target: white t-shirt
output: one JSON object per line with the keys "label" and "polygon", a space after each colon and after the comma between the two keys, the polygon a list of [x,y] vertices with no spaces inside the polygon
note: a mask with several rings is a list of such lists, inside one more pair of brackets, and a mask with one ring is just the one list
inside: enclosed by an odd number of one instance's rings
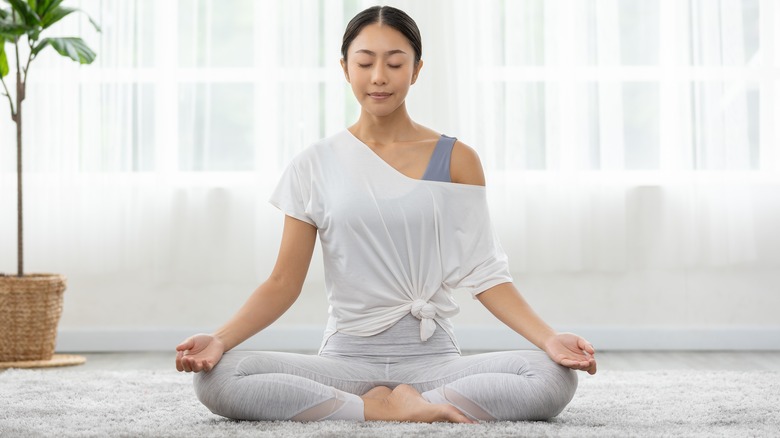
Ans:
{"label": "white t-shirt", "polygon": [[410,312],[421,321],[420,332],[423,342],[432,335],[438,323],[457,345],[449,319],[460,310],[453,298],[453,290],[466,290],[474,296],[500,283],[511,282],[507,259],[490,220],[485,186],[412,179],[393,168],[346,129],[310,146],[298,154],[287,167],[269,201],[286,214],[317,227],[323,253],[326,288],[330,315],[322,345],[336,332],[360,336],[371,336],[386,330]]}

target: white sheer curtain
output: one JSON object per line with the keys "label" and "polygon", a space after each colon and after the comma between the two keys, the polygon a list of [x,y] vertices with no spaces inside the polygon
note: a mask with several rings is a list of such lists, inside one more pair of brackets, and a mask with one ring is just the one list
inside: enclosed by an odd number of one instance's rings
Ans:
{"label": "white sheer curtain", "polygon": [[761,216],[777,210],[778,140],[772,127],[777,119],[775,28],[778,7],[770,1],[686,1],[555,0],[516,2],[457,2],[445,9],[434,40],[448,40],[445,49],[431,52],[448,69],[437,74],[438,91],[459,90],[451,97],[458,105],[443,105],[440,118],[478,148],[492,180],[496,220],[519,272],[582,272],[762,265],[780,260],[778,248],[761,241],[777,234]]}
{"label": "white sheer curtain", "polygon": [[[410,13],[422,28],[425,67],[408,100],[411,116],[425,125],[457,137],[478,150],[487,173],[492,213],[515,273],[626,271],[780,265],[778,176],[780,172],[777,125],[780,7],[771,0],[523,0],[388,1]],[[137,311],[108,316],[95,310],[91,322],[129,323],[143,310],[165,322],[182,323],[214,313],[215,308],[193,307],[186,316],[168,315],[163,311],[184,295],[229,294],[230,298],[213,306],[230,312],[274,265],[282,218],[265,200],[289,159],[312,142],[354,123],[359,110],[338,66],[341,35],[350,16],[377,2],[346,0],[167,0],[84,0],[69,2],[91,14],[104,28],[100,35],[75,14],[62,22],[61,35],[80,33],[98,54],[96,65],[80,67],[50,52],[34,63],[25,107],[27,264],[29,270],[66,272],[86,303],[118,302]],[[15,267],[13,126],[6,112],[0,112],[0,269],[9,273]],[[323,283],[321,264],[314,261],[308,282]]]}

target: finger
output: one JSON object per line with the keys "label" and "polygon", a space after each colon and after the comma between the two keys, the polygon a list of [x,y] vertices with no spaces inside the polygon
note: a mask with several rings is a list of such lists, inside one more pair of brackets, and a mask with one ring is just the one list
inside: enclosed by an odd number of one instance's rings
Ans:
{"label": "finger", "polygon": [[587,361],[579,361],[568,359],[564,359],[559,363],[566,367],[578,370],[583,370],[587,369],[591,364]]}
{"label": "finger", "polygon": [[562,358],[559,363],[564,366],[570,367],[574,366],[578,366],[583,363],[587,363],[587,361],[571,359],[572,358]]}
{"label": "finger", "polygon": [[577,366],[578,364],[578,362],[570,359],[563,359],[559,362],[560,364],[561,365],[569,368],[573,368]]}
{"label": "finger", "polygon": [[194,347],[194,342],[193,338],[189,338],[178,345],[177,344],[176,350],[179,351],[183,351],[191,349]]}
{"label": "finger", "polygon": [[189,357],[185,356],[182,359],[182,364],[185,372],[192,372],[191,360]]}
{"label": "finger", "polygon": [[206,359],[202,359],[204,360],[199,361],[199,365],[198,369],[199,373],[201,371],[205,372],[210,370],[211,366],[208,360]]}
{"label": "finger", "polygon": [[176,367],[177,371],[181,372],[184,371],[181,361],[183,353],[180,350],[178,353],[177,351],[176,361],[175,359]]}
{"label": "finger", "polygon": [[581,350],[586,352],[592,355],[595,354],[595,350],[593,346],[589,342],[584,339],[580,337],[579,337],[577,342],[578,346]]}
{"label": "finger", "polygon": [[594,375],[597,371],[597,365],[595,360],[593,360],[591,365],[587,370],[590,375]]}
{"label": "finger", "polygon": [[596,362],[592,359],[588,361],[577,361],[566,359],[560,363],[562,365],[572,369],[586,371],[590,374],[595,374],[596,370]]}

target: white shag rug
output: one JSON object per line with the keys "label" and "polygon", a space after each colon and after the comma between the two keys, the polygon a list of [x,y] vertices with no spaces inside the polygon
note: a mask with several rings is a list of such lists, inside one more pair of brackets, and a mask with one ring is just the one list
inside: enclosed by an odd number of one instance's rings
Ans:
{"label": "white shag rug", "polygon": [[600,371],[594,377],[580,373],[579,389],[570,405],[556,418],[547,422],[487,422],[476,425],[336,421],[315,423],[234,421],[214,415],[196,399],[191,382],[192,376],[170,371],[83,371],[76,369],[49,369],[45,370],[10,370],[0,373],[0,436],[4,438],[37,436],[48,437],[352,437],[448,437],[457,436],[480,437],[540,436],[593,437],[670,436],[700,437],[777,436],[780,432],[780,372],[684,371]]}

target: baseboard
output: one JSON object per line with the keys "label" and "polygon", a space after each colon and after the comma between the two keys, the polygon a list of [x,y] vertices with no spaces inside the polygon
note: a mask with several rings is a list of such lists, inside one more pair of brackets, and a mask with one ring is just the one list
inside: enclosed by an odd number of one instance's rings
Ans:
{"label": "baseboard", "polygon": [[[774,327],[665,328],[651,327],[644,328],[628,327],[575,327],[561,328],[561,331],[570,331],[586,337],[600,351],[652,350],[780,350],[780,326]],[[177,344],[194,333],[210,331],[202,329],[66,329],[59,330],[56,351],[62,352],[173,351]],[[316,351],[319,347],[324,328],[317,326],[271,327],[243,343],[238,349],[286,351]],[[462,351],[488,351],[533,348],[530,343],[507,328],[466,325],[457,327],[456,332]]]}

